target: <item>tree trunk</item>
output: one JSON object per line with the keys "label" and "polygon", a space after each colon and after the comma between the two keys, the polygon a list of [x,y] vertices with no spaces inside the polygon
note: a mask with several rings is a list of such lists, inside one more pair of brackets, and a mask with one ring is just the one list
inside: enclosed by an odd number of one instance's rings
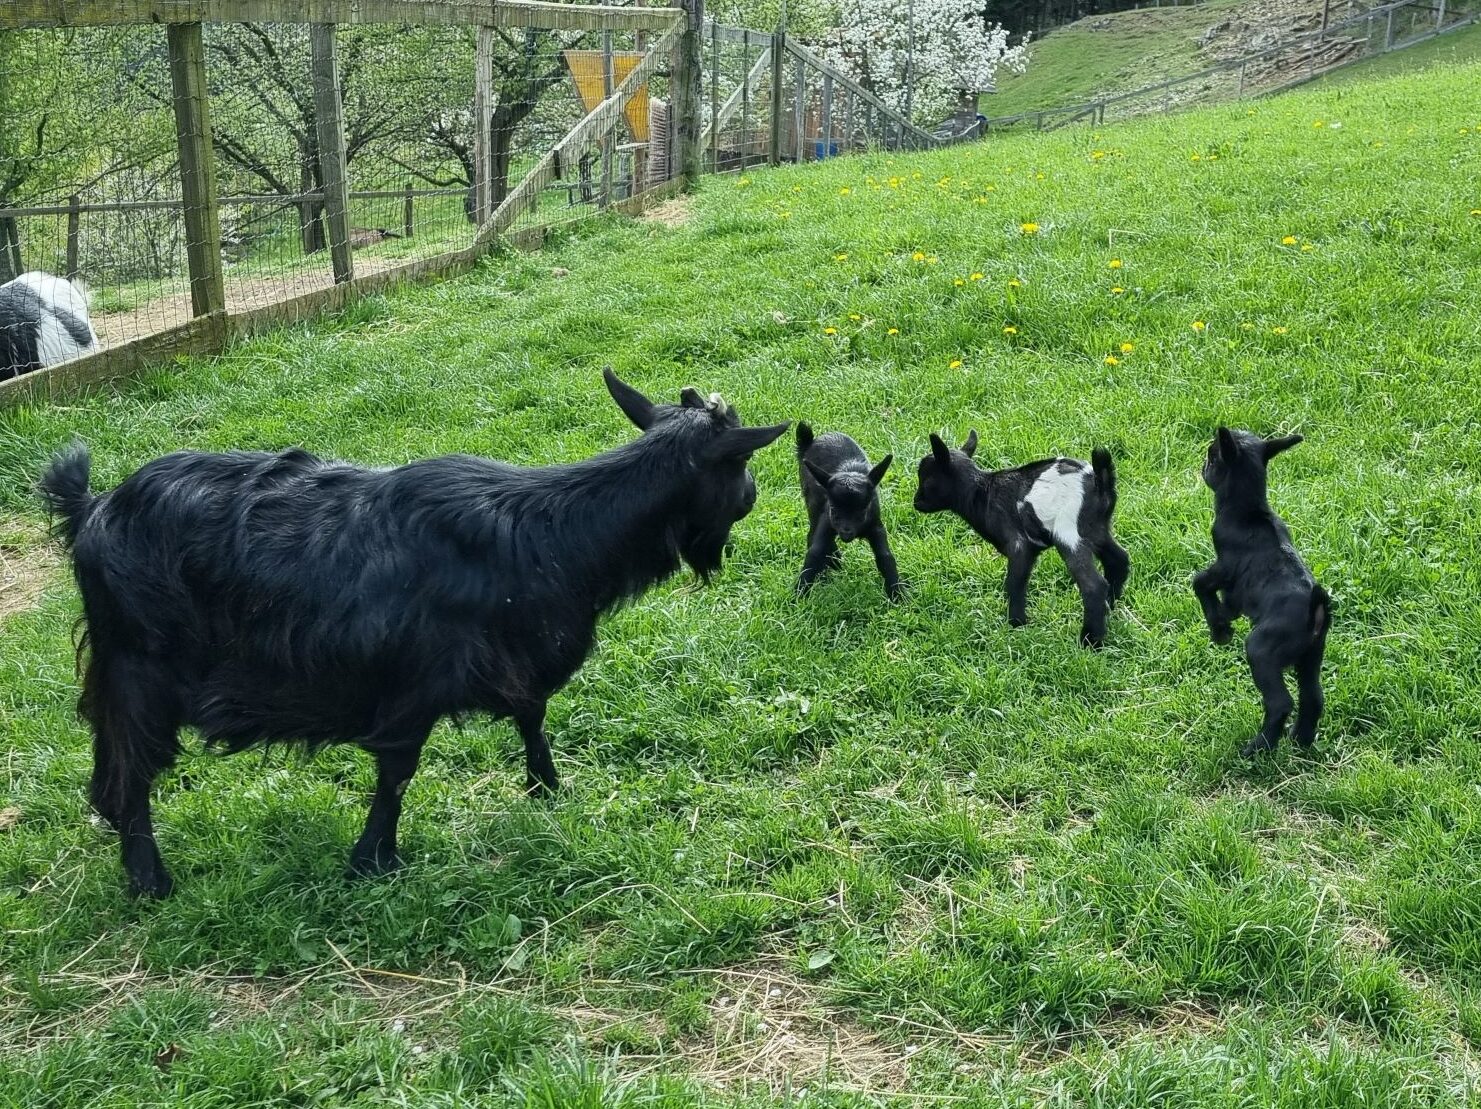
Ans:
{"label": "tree trunk", "polygon": [[[323,203],[316,199],[302,201],[297,205],[299,210],[301,250],[305,256],[326,250],[326,241],[322,218]],[[301,152],[300,169],[300,192],[304,194],[314,192],[320,188],[319,172],[311,160],[313,152]]]}
{"label": "tree trunk", "polygon": [[491,210],[504,200],[510,191],[510,177],[516,121],[503,121],[496,117],[491,133],[490,147],[492,166],[491,199],[490,208]]}
{"label": "tree trunk", "polygon": [[0,284],[10,280],[25,272],[23,268],[18,224],[14,217],[6,217],[0,220]]}

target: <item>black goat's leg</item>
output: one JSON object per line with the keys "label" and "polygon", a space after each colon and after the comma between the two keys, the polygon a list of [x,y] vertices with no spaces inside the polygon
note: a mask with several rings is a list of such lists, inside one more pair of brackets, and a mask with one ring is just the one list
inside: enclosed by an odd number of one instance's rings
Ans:
{"label": "black goat's leg", "polygon": [[422,748],[430,731],[429,726],[420,736],[393,747],[377,748],[372,751],[377,763],[377,781],[364,830],[351,852],[347,873],[349,877],[373,876],[397,869],[401,862],[397,847],[397,834],[404,793],[418,766]]}
{"label": "black goat's leg", "polygon": [[1245,650],[1252,677],[1262,696],[1263,720],[1260,732],[1242,748],[1241,755],[1247,758],[1277,747],[1293,707],[1293,700],[1285,684],[1281,644],[1288,641],[1270,624],[1255,629],[1245,640]]}
{"label": "black goat's leg", "polygon": [[841,554],[838,549],[835,532],[825,519],[820,518],[812,530],[803,569],[796,584],[798,594],[806,593],[818,578],[828,571],[841,565]]}
{"label": "black goat's leg", "polygon": [[1008,555],[1008,566],[1004,586],[1008,603],[1010,626],[1019,627],[1028,624],[1027,609],[1027,590],[1028,582],[1041,550],[1024,544],[1011,550]]}
{"label": "black goat's leg", "polygon": [[1232,617],[1219,594],[1223,581],[1216,562],[1193,576],[1191,584],[1200,604],[1214,644],[1227,644],[1232,638]]}
{"label": "black goat's leg", "polygon": [[1080,639],[1082,644],[1097,650],[1104,644],[1109,606],[1109,585],[1096,568],[1092,549],[1088,543],[1082,542],[1073,548],[1059,547],[1060,552],[1081,595],[1084,612]]}
{"label": "black goat's leg", "polygon": [[896,561],[889,544],[887,534],[882,524],[876,524],[868,534],[867,538],[874,556],[877,568],[883,579],[887,596],[892,600],[898,600],[903,594],[903,588],[900,580]]}
{"label": "black goat's leg", "polygon": [[1130,559],[1128,553],[1108,534],[1104,539],[1095,545],[1095,553],[1101,564],[1109,588],[1108,603],[1113,609],[1123,594],[1130,570]]}
{"label": "black goat's leg", "polygon": [[1325,648],[1324,632],[1297,662],[1295,667],[1299,696],[1295,723],[1292,730],[1292,739],[1303,748],[1310,748],[1315,742],[1318,724],[1324,709],[1324,696],[1320,674]]}
{"label": "black goat's leg", "polygon": [[545,705],[542,701],[538,706],[515,714],[514,721],[524,741],[527,767],[526,792],[532,795],[552,795],[559,789],[559,781],[544,728]]}

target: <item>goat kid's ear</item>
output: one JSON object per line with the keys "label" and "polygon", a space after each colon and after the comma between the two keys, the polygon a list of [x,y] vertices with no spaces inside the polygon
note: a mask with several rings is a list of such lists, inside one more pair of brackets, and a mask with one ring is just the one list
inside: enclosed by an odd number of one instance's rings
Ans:
{"label": "goat kid's ear", "polygon": [[975,428],[969,432],[968,438],[962,448],[962,452],[969,458],[973,457],[978,445],[978,434]]}
{"label": "goat kid's ear", "polygon": [[949,467],[951,462],[951,454],[950,450],[939,436],[933,433],[929,436],[933,455],[937,463],[943,467]]}
{"label": "goat kid's ear", "polygon": [[694,386],[686,386],[681,391],[681,403],[684,407],[701,409],[706,407],[705,399]]}
{"label": "goat kid's ear", "polygon": [[711,462],[727,461],[746,456],[774,441],[791,426],[790,421],[770,426],[727,428],[707,449],[704,456]]}
{"label": "goat kid's ear", "polygon": [[826,490],[831,481],[831,475],[810,461],[804,459],[803,464],[808,472],[816,482]]}
{"label": "goat kid's ear", "polygon": [[1227,461],[1231,463],[1237,459],[1239,454],[1238,445],[1230,429],[1221,426],[1217,430],[1216,435],[1222,457]]}
{"label": "goat kid's ear", "polygon": [[881,482],[889,468],[892,462],[893,458],[892,454],[888,454],[869,471],[869,480],[872,485],[877,487]]}
{"label": "goat kid's ear", "polygon": [[1302,442],[1304,437],[1298,433],[1289,436],[1263,440],[1262,448],[1264,457],[1267,461],[1276,455]]}
{"label": "goat kid's ear", "polygon": [[655,423],[656,413],[655,405],[640,392],[617,377],[610,366],[603,368],[603,377],[610,394],[618,406],[634,425],[645,431]]}

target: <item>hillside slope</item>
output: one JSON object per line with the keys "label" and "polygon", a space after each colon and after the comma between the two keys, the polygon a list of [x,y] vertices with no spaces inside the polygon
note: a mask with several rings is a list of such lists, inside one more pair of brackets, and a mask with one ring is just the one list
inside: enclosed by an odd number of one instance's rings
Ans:
{"label": "hillside slope", "polygon": [[[48,455],[77,435],[92,444],[99,490],[173,448],[306,448],[375,465],[461,450],[527,465],[582,458],[635,437],[600,385],[604,363],[663,400],[690,384],[722,391],[749,423],[804,419],[896,457],[880,500],[909,593],[890,605],[864,549],[802,601],[792,591],[807,539],[796,461],[785,440],[754,457],[758,501],[708,588],[680,577],[609,618],[591,661],[551,703],[548,726],[565,788],[547,804],[527,798],[513,729],[480,718],[437,729],[406,795],[401,872],[380,882],[340,878],[373,778],[362,752],[209,758],[190,752],[160,782],[153,811],[179,887],[167,905],[124,898],[113,835],[86,818],[90,742],[75,715],[74,590],[63,574],[0,625],[0,1104],[55,1109],[434,1106],[450,1109],[877,1109],[878,1105],[978,1109],[1463,1109],[1481,1077],[1481,533],[1481,281],[1481,67],[1469,66],[1105,127],[1013,136],[925,154],[861,157],[704,180],[685,224],[607,220],[559,236],[546,252],[495,256],[461,279],[362,302],[336,320],[288,329],[64,405],[0,414],[0,543],[46,524],[29,490]],[[1271,466],[1271,499],[1335,604],[1319,746],[1248,763],[1235,754],[1260,717],[1242,651],[1211,644],[1188,580],[1210,557],[1211,496],[1198,477],[1207,442],[1221,423],[1307,437]],[[1007,626],[1001,560],[955,519],[914,513],[915,466],[933,431],[959,442],[975,427],[987,466],[1109,448],[1120,473],[1116,529],[1134,564],[1104,652],[1079,648],[1080,604],[1056,555],[1045,555],[1031,581],[1028,627]]]}

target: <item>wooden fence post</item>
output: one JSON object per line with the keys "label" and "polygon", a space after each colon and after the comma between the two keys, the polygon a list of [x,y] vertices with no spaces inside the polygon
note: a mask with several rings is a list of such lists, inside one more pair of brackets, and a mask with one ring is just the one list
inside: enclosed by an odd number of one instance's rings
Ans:
{"label": "wooden fence post", "polygon": [[782,136],[784,63],[786,52],[786,31],[779,24],[773,36],[770,128],[769,143],[769,161],[772,166],[779,166],[781,159],[781,140]]}
{"label": "wooden fence post", "polygon": [[1436,23],[1436,31],[1442,30],[1446,11],[1446,0],[1438,0]]}
{"label": "wooden fence post", "polygon": [[703,147],[702,104],[702,30],[704,15],[704,0],[678,0],[683,12],[683,25],[675,49],[672,77],[673,95],[673,127],[676,140],[678,170],[686,179],[686,188],[693,188],[702,172]]}
{"label": "wooden fence post", "polygon": [[795,72],[794,104],[793,117],[795,134],[794,139],[796,164],[801,165],[806,160],[805,141],[806,65],[799,57],[796,61]]}
{"label": "wooden fence post", "polygon": [[1389,9],[1387,16],[1387,20],[1384,47],[1385,52],[1389,51],[1392,47],[1394,35],[1394,24],[1395,10]]}
{"label": "wooden fence post", "polygon": [[824,72],[822,88],[821,122],[822,144],[819,156],[821,160],[832,156],[833,120],[833,78],[831,72]]}
{"label": "wooden fence post", "polygon": [[317,140],[324,198],[324,207],[335,284],[347,283],[354,276],[349,233],[348,175],[334,24],[316,23],[310,26],[311,59]]}
{"label": "wooden fence post", "polygon": [[[743,77],[741,89],[741,169],[743,170],[749,165],[750,149],[752,141],[752,134],[750,130],[750,81]],[[750,30],[743,30],[743,73],[749,76],[751,68],[750,45]]]}
{"label": "wooden fence post", "polygon": [[80,196],[74,193],[69,198],[69,206],[66,243],[66,260],[65,275],[69,280],[77,277],[79,272],[80,224]]}
{"label": "wooden fence post", "polygon": [[[601,151],[601,186],[599,206],[606,209],[611,203],[612,199],[614,150],[617,131],[616,127],[606,135],[600,137]],[[610,30],[603,32],[603,100],[611,99],[614,87],[613,34]],[[678,48],[681,55],[684,48],[682,39]]]}
{"label": "wooden fence post", "polygon": [[413,206],[414,202],[413,189],[413,182],[409,180],[405,184],[403,204],[403,234],[405,238],[412,238],[414,230],[414,215]]}
{"label": "wooden fence post", "polygon": [[192,312],[196,317],[225,312],[226,302],[221,261],[221,236],[217,206],[216,180],[206,79],[202,23],[169,24],[167,33],[180,168],[187,255],[191,284]]}
{"label": "wooden fence post", "polygon": [[475,67],[473,161],[474,223],[480,226],[491,214],[494,203],[493,188],[491,132],[494,101],[493,79],[494,31],[491,27],[480,26],[477,31]]}
{"label": "wooden fence post", "polygon": [[[719,79],[721,55],[719,27],[718,21],[711,21],[711,54],[710,111],[710,172],[718,172],[719,112],[720,108]],[[742,81],[748,81],[749,68],[742,68]]]}

